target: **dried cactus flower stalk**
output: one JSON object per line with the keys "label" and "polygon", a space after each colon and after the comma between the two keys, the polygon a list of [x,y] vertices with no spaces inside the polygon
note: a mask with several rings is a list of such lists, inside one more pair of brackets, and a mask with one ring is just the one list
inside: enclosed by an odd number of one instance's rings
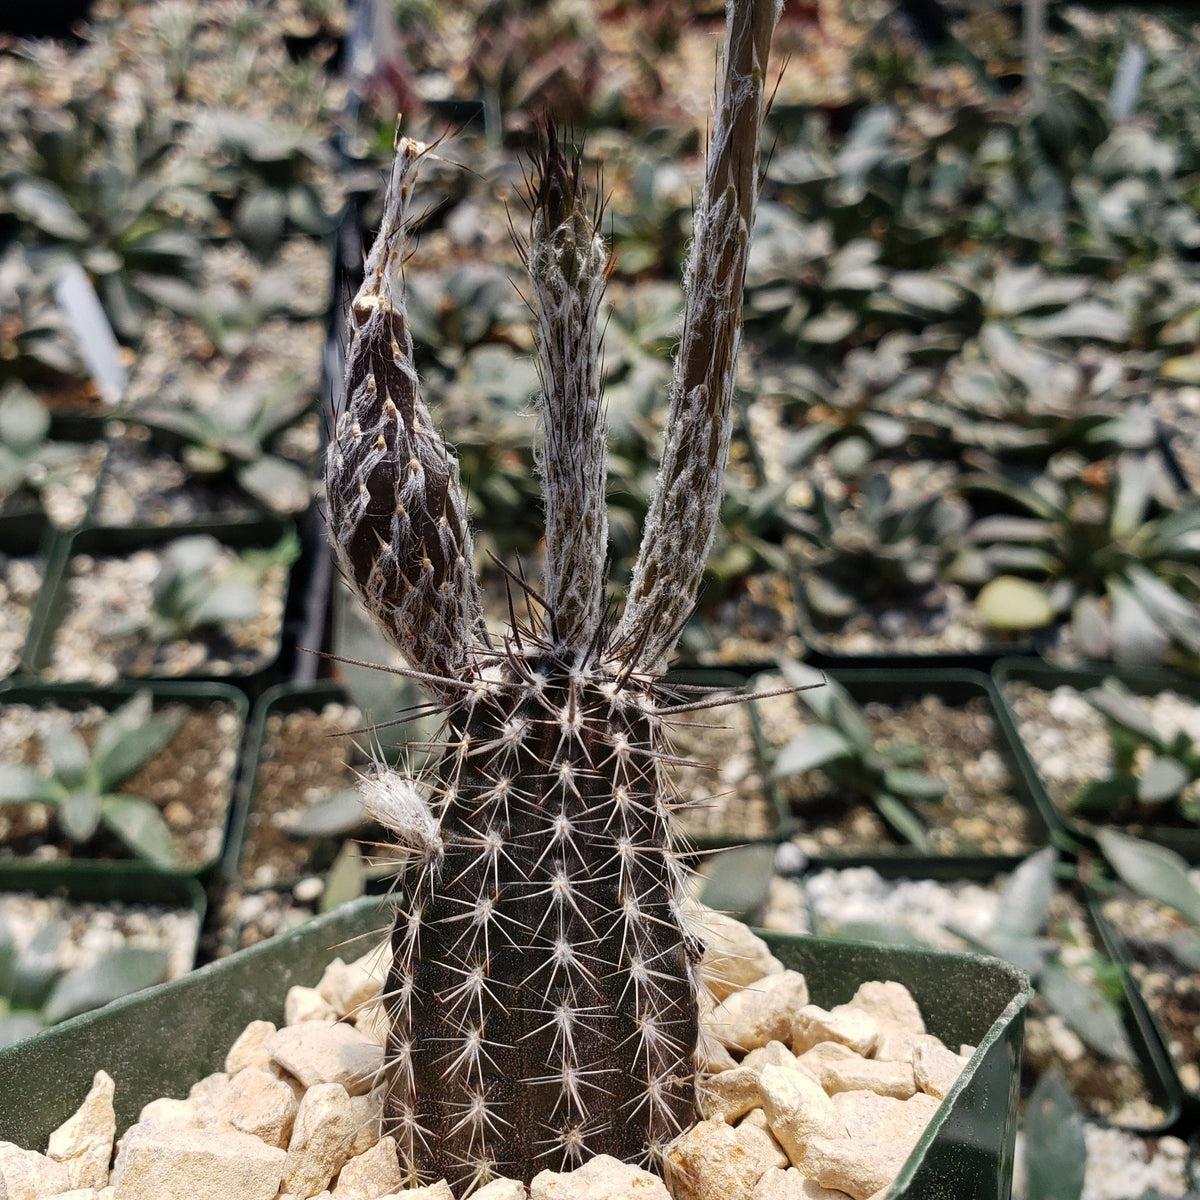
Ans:
{"label": "dried cactus flower stalk", "polygon": [[603,1154],[654,1164],[697,1113],[700,940],[689,930],[670,776],[669,725],[681,713],[729,701],[666,680],[660,673],[692,605],[720,503],[747,243],[753,218],[766,55],[780,0],[729,0],[726,62],[689,271],[686,323],[675,372],[663,466],[629,605],[615,632],[604,617],[605,462],[597,319],[607,260],[577,167],[548,130],[535,166],[528,258],[543,388],[541,468],[547,501],[546,592],[499,649],[485,643],[457,467],[419,398],[401,287],[405,210],[423,148],[401,138],[380,230],[353,313],[345,410],[326,464],[330,531],[344,572],[366,607],[438,698],[443,714],[436,765],[420,780],[382,769],[363,785],[370,812],[391,830],[406,863],[398,881],[388,984],[384,1119],[412,1183],[446,1178],[467,1191],[497,1175],[524,1180]]}

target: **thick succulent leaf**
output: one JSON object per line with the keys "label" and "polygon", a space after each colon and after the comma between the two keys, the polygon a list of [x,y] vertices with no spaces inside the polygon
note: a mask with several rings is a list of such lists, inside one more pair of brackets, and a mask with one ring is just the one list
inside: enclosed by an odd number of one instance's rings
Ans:
{"label": "thick succulent leaf", "polygon": [[85,241],[91,235],[88,226],[78,215],[63,192],[49,180],[26,177],[17,180],[8,189],[8,202],[14,212],[21,218],[53,237],[75,242]]}
{"label": "thick succulent leaf", "polygon": [[1200,890],[1192,884],[1187,863],[1180,855],[1166,847],[1131,837],[1114,829],[1102,829],[1097,832],[1097,839],[1106,858],[1123,881],[1141,895],[1175,909],[1193,924],[1200,927]]}
{"label": "thick succulent leaf", "polygon": [[976,542],[1048,543],[1054,538],[1055,525],[1051,522],[1039,519],[1000,514],[981,518],[970,527],[970,538]]}
{"label": "thick succulent leaf", "polygon": [[1143,524],[1151,497],[1158,467],[1148,456],[1129,454],[1121,457],[1117,462],[1113,506],[1109,526],[1115,538],[1126,538],[1135,533]]}
{"label": "thick succulent leaf", "polygon": [[63,787],[69,790],[80,788],[89,783],[91,772],[91,758],[86,744],[81,736],[64,720],[56,727],[51,735],[45,739],[45,745],[56,780]]}
{"label": "thick succulent leaf", "polygon": [[1041,933],[1049,917],[1051,904],[1055,889],[1055,873],[1058,861],[1057,851],[1052,847],[1047,847],[1026,858],[1013,872],[1005,883],[996,906],[996,918],[992,928],[993,935],[1009,938],[1034,938]]}
{"label": "thick succulent leaf", "polygon": [[840,620],[850,616],[857,610],[859,602],[853,594],[843,589],[834,581],[816,571],[810,571],[802,573],[802,581],[805,597],[809,605],[819,616],[834,620]]}
{"label": "thick succulent leaf", "polygon": [[1200,931],[1193,929],[1185,929],[1177,932],[1168,941],[1170,951],[1179,962],[1189,969],[1195,971],[1200,971]]}
{"label": "thick succulent leaf", "polygon": [[107,795],[101,801],[101,819],[106,828],[110,829],[134,855],[164,869],[174,869],[178,866],[170,830],[157,807],[148,801],[135,796]]}
{"label": "thick succulent leaf", "polygon": [[1050,960],[1042,969],[1036,984],[1039,996],[1091,1049],[1106,1059],[1132,1064],[1136,1059],[1119,1012],[1095,985],[1076,979],[1058,960]]}
{"label": "thick succulent leaf", "polygon": [[257,252],[264,253],[272,249],[282,238],[287,217],[287,196],[276,189],[265,188],[244,195],[238,203],[234,215],[234,225],[238,237]]}
{"label": "thick succulent leaf", "polygon": [[1037,583],[1015,576],[1001,575],[991,580],[982,588],[975,602],[976,609],[984,623],[991,629],[1009,632],[1031,632],[1044,628],[1053,622],[1055,614],[1046,589]]}
{"label": "thick succulent leaf", "polygon": [[39,803],[56,804],[61,797],[62,793],[53,781],[34,768],[16,764],[0,764],[0,806]]}
{"label": "thick succulent leaf", "polygon": [[97,740],[94,756],[98,785],[102,792],[107,792],[149,763],[171,743],[186,719],[186,715],[182,712],[149,716],[149,692],[144,692],[147,702],[144,708],[139,704],[138,713],[146,713],[136,725],[106,723],[105,729],[110,735],[102,740]]}
{"label": "thick succulent leaf", "polygon": [[1181,762],[1168,756],[1159,756],[1153,761],[1138,781],[1138,797],[1141,802],[1150,805],[1162,804],[1175,799],[1192,779],[1192,774]]}
{"label": "thick succulent leaf", "polygon": [[207,626],[224,626],[253,618],[259,610],[261,599],[258,588],[246,579],[227,579],[213,587],[197,603],[190,607],[188,615],[192,629]]}
{"label": "thick succulent leaf", "polygon": [[1133,775],[1118,774],[1108,778],[1093,780],[1082,783],[1070,799],[1070,806],[1073,811],[1104,819],[1126,807],[1137,796],[1137,780]]}
{"label": "thick succulent leaf", "polygon": [[272,512],[285,515],[300,512],[307,508],[312,496],[312,486],[308,473],[291,461],[272,455],[265,455],[240,467],[237,472],[238,483],[267,509]]}
{"label": "thick succulent leaf", "polygon": [[336,792],[321,798],[309,805],[286,830],[293,837],[308,838],[336,837],[349,834],[362,827],[367,822],[361,795],[358,790],[353,788]]}
{"label": "thick succulent leaf", "polygon": [[12,1008],[39,1010],[59,973],[59,960],[62,944],[67,934],[67,927],[64,921],[53,921],[39,929],[18,955],[13,970],[12,984],[9,994]]}
{"label": "thick succulent leaf", "polygon": [[934,800],[942,798],[946,793],[946,785],[939,779],[931,775],[911,769],[893,769],[886,772],[884,778],[884,784],[888,792],[904,799],[919,800]]}
{"label": "thick succulent leaf", "polygon": [[881,794],[874,797],[874,804],[881,817],[904,841],[915,847],[923,849],[928,846],[928,832],[924,823],[908,806],[904,800],[889,794]]}
{"label": "thick succulent leaf", "polygon": [[1066,339],[1084,339],[1090,341],[1124,342],[1129,336],[1129,323],[1126,317],[1117,310],[1097,301],[1084,299],[1048,316],[1022,318],[1014,323],[1014,328],[1020,335],[1039,340]]}
{"label": "thick succulent leaf", "polygon": [[773,873],[775,846],[770,844],[737,847],[712,856],[706,862],[702,877],[701,901],[710,908],[752,922],[765,904]]}
{"label": "thick succulent leaf", "polygon": [[1138,595],[1128,585],[1112,579],[1108,585],[1111,610],[1112,655],[1115,661],[1125,665],[1140,666],[1163,662],[1170,652],[1170,636],[1157,616],[1149,610]]}
{"label": "thick succulent leaf", "polygon": [[854,748],[842,733],[830,726],[818,725],[805,729],[789,742],[779,753],[775,762],[773,772],[776,777],[794,776],[825,765],[831,762],[854,754]]}
{"label": "thick succulent leaf", "polygon": [[1164,744],[1149,709],[1115,677],[1106,679],[1100,687],[1088,690],[1084,696],[1088,703],[1114,724],[1154,746],[1161,748]]}
{"label": "thick succulent leaf", "polygon": [[41,1012],[46,1023],[53,1024],[98,1008],[125,996],[162,982],[167,976],[169,962],[166,950],[127,946],[123,946],[104,955],[94,962],[79,967],[63,975],[55,985]]}
{"label": "thick succulent leaf", "polygon": [[95,833],[100,819],[100,796],[92,787],[82,786],[68,790],[59,803],[57,813],[59,826],[70,840],[78,845],[88,841]]}
{"label": "thick succulent leaf", "polygon": [[27,453],[44,441],[49,431],[50,423],[49,412],[28,389],[21,385],[15,384],[6,388],[0,398],[0,442],[17,453]]}
{"label": "thick succulent leaf", "polygon": [[361,897],[365,892],[367,881],[367,871],[360,849],[355,841],[347,841],[343,845],[327,875],[319,906],[321,912],[327,912]]}
{"label": "thick succulent leaf", "polygon": [[1077,598],[1071,610],[1071,635],[1080,654],[1086,658],[1095,661],[1102,661],[1110,657],[1111,639],[1111,627],[1103,601],[1098,597],[1088,595]]}
{"label": "thick succulent leaf", "polygon": [[1082,1115],[1068,1084],[1060,1070],[1055,1069],[1042,1074],[1029,1100],[1024,1127],[1024,1153],[1027,1200],[1079,1200],[1083,1193],[1087,1154]]}

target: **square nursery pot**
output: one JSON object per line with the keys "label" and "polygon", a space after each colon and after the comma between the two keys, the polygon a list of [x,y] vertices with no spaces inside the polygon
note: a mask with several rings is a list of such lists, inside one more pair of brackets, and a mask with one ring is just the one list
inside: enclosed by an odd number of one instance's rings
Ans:
{"label": "square nursery pot", "polygon": [[[159,528],[118,527],[82,529],[71,536],[57,551],[38,602],[23,662],[23,671],[40,675],[51,666],[56,639],[69,603],[68,583],[73,559],[79,555],[120,558],[144,549],[156,549],[185,536],[208,535],[235,551],[270,548],[294,528],[289,522],[266,518],[258,522]],[[226,673],[200,670],[176,676],[149,675],[137,678],[235,683],[253,694],[286,673],[287,652],[290,647],[287,622],[289,584],[294,562],[285,578],[281,600],[283,608],[277,640],[262,665]]]}
{"label": "square nursery pot", "polygon": [[[993,682],[982,672],[961,668],[931,669],[861,669],[829,668],[827,678],[841,685],[860,706],[873,701],[894,705],[932,695],[954,708],[981,698],[994,726],[994,747],[1006,767],[1010,782],[1010,795],[1028,820],[1029,847],[1010,854],[991,854],[985,850],[938,854],[923,850],[911,842],[905,843],[895,831],[896,844],[875,850],[827,850],[803,854],[804,862],[831,868],[856,865],[902,870],[909,864],[943,863],[949,871],[960,869],[1013,869],[1027,854],[1049,843],[1053,826],[1047,818],[1043,798],[1027,777],[1020,748],[1009,724],[1003,718],[1003,707]],[[775,751],[761,736],[762,722],[759,718],[754,726],[760,737],[760,751],[768,784],[779,793],[770,770]],[[795,831],[798,822],[783,794],[777,794],[776,803],[788,837]]]}
{"label": "square nursery pot", "polygon": [[[1165,1044],[1129,968],[1129,959],[1112,927],[1102,918],[1094,896],[1090,893],[1080,898],[1097,945],[1102,948],[1118,969],[1120,992],[1120,1015],[1148,1094],[1163,1115],[1162,1120],[1141,1125],[1123,1124],[1115,1127],[1126,1133],[1160,1135],[1178,1130],[1184,1110],[1184,1092],[1165,1048]],[[944,884],[963,882],[989,884],[1012,869],[1007,859],[930,858],[903,862],[864,856],[843,862],[825,864],[806,872],[800,881],[820,869],[844,870],[867,865],[887,880],[929,881]],[[805,900],[810,928],[819,932],[817,915],[806,893]],[[1103,1117],[1092,1114],[1088,1120],[1105,1125]],[[858,936],[869,936],[857,930]]]}
{"label": "square nursery pot", "polygon": [[1127,981],[1131,1003],[1139,1010],[1138,1019],[1144,1030],[1147,1054],[1153,1057],[1175,1103],[1174,1111],[1178,1119],[1169,1130],[1187,1138],[1200,1126],[1200,1091],[1189,1087],[1181,1075],[1180,1064],[1169,1049],[1171,1041],[1170,1034],[1144,993],[1134,970],[1135,955],[1125,935],[1104,913],[1103,906],[1106,897],[1093,888],[1088,890],[1088,900],[1090,916],[1110,957],[1119,964]]}
{"label": "square nursery pot", "polygon": [[[250,1020],[281,1018],[286,990],[293,984],[312,985],[349,939],[382,937],[384,921],[377,900],[368,898],[315,920],[303,928],[203,968],[186,977],[63,1024],[0,1055],[0,1094],[23,1097],[20,1105],[5,1105],[0,1113],[0,1139],[40,1149],[57,1126],[74,1111],[97,1069],[105,1069],[116,1081],[118,1128],[128,1127],[144,1104],[160,1096],[185,1096],[192,1082],[221,1068],[227,1049]],[[1016,1118],[1016,1092],[1025,1007],[1031,995],[1026,976],[1001,961],[972,956],[767,934],[772,950],[788,966],[806,972],[814,1002],[827,1006],[848,1000],[863,981],[886,978],[906,984],[926,1013],[931,1030],[950,1044],[976,1043],[977,1051],[913,1152],[888,1196],[913,1200],[1006,1200],[1010,1193]]]}
{"label": "square nursery pot", "polygon": [[[1033,789],[1052,829],[1090,848],[1096,848],[1095,836],[1088,824],[1061,811],[1051,799],[1050,791],[1020,733],[1017,718],[1007,694],[1007,684],[1022,682],[1047,691],[1060,686],[1069,686],[1080,691],[1098,687],[1106,678],[1116,678],[1136,695],[1151,696],[1167,690],[1184,695],[1200,704],[1200,679],[1154,668],[1131,668],[1095,663],[1072,667],[1055,666],[1038,659],[1003,659],[996,664],[993,674],[1001,705],[1001,719],[1010,737],[1017,745],[1024,775]],[[1200,864],[1200,828],[1183,825],[1149,825],[1136,827],[1113,822],[1111,827],[1169,847],[1192,863]]]}
{"label": "square nursery pot", "polygon": [[[9,600],[5,602],[5,611],[0,613],[0,631],[4,631],[4,646],[0,656],[0,681],[17,671],[28,654],[30,643],[35,631],[39,609],[66,543],[66,538],[57,532],[41,511],[0,517],[0,559],[7,573],[7,559],[32,560],[37,564],[38,586],[36,593],[30,596],[27,613],[22,619],[17,608],[26,609]],[[9,622],[13,622],[11,636],[8,632]]]}
{"label": "square nursery pot", "polygon": [[[0,686],[0,708],[17,704],[78,710],[95,705],[112,712],[141,691],[151,691],[155,708],[168,703],[199,709],[217,703],[229,706],[237,716],[236,754],[229,783],[229,800],[219,820],[220,836],[216,852],[192,866],[171,870],[156,868],[131,857],[95,860],[78,857],[48,865],[69,878],[78,870],[86,877],[107,872],[119,876],[132,867],[137,878],[147,874],[169,878],[206,880],[212,875],[224,852],[231,813],[236,803],[238,778],[249,704],[242,690],[225,684],[213,683],[124,682],[102,687],[86,683],[45,684],[25,679],[18,679]],[[32,867],[39,864],[32,858],[0,858],[0,869],[8,865]]]}

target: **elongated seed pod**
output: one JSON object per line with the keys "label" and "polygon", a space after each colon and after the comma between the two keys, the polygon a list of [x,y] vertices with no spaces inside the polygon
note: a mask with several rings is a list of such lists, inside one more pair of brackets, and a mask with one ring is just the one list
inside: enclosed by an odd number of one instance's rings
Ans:
{"label": "elongated seed pod", "polygon": [[539,455],[546,512],[546,594],[561,644],[579,649],[590,646],[601,620],[607,560],[607,453],[599,373],[600,343],[598,312],[606,277],[608,256],[581,183],[579,156],[569,160],[560,150],[553,125],[547,125],[539,157],[527,262],[531,280],[531,305],[537,319],[543,446]]}
{"label": "elongated seed pod", "polygon": [[366,262],[364,282],[353,302],[344,403],[325,465],[330,538],[343,573],[381,629],[416,669],[440,676],[461,677],[472,673],[471,647],[482,629],[482,612],[457,461],[435,428],[420,393],[403,293],[403,263],[408,244],[406,218],[423,146],[404,137],[398,141],[381,227]]}
{"label": "elongated seed pod", "polygon": [[697,205],[685,279],[686,301],[682,339],[675,358],[664,453],[633,574],[628,601],[614,640],[615,653],[633,655],[638,669],[662,670],[696,601],[719,515],[730,439],[735,366],[741,331],[742,291],[757,197],[760,129],[765,109],[764,83],[771,37],[781,9],[781,0],[728,0],[724,64],[702,195]]}

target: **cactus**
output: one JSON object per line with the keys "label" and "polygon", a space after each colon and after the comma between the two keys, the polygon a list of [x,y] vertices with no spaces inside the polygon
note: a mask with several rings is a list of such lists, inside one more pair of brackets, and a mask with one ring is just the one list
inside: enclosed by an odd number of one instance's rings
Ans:
{"label": "cactus", "polygon": [[684,326],[671,386],[666,445],[626,609],[615,623],[606,612],[606,451],[599,377],[599,308],[608,262],[579,166],[547,128],[533,165],[527,257],[542,382],[540,470],[545,494],[547,563],[543,591],[515,580],[526,614],[497,645],[485,629],[458,466],[420,397],[402,283],[408,201],[426,146],[399,138],[381,224],[352,310],[346,393],[326,465],[330,534],[342,571],[370,613],[442,709],[441,761],[420,780],[382,769],[363,783],[367,811],[392,832],[403,853],[388,982],[384,1120],[413,1183],[441,1178],[469,1190],[497,1174],[529,1181],[540,1169],[567,1169],[598,1153],[654,1164],[696,1112],[700,941],[688,923],[670,783],[669,725],[682,713],[729,700],[670,683],[662,674],[695,600],[719,511],[728,442],[744,273],[756,198],[765,68],[779,0],[730,0],[723,71],[687,273]]}

